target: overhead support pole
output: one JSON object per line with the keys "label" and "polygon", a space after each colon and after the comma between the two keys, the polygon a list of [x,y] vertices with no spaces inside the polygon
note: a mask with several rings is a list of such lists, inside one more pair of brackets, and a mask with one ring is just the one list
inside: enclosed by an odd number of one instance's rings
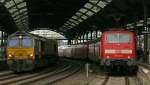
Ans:
{"label": "overhead support pole", "polygon": [[0,47],[2,47],[3,39],[3,34],[1,30],[1,40],[0,44],[1,42]]}
{"label": "overhead support pole", "polygon": [[88,61],[89,48],[89,43],[88,39],[89,41],[88,37],[88,33],[86,33],[87,45],[87,55],[86,56]]}
{"label": "overhead support pole", "polygon": [[73,46],[75,44],[75,40],[73,38],[72,42]]}
{"label": "overhead support pole", "polygon": [[91,42],[93,38],[92,32],[93,33],[91,30]]}
{"label": "overhead support pole", "polygon": [[77,44],[76,42],[77,45],[78,43],[78,36],[76,39]]}
{"label": "overhead support pole", "polygon": [[84,33],[82,36],[82,43],[84,43]]}
{"label": "overhead support pole", "polygon": [[73,40],[71,40],[71,45],[73,45]]}
{"label": "overhead support pole", "polygon": [[78,39],[76,37],[76,44],[78,44]]}
{"label": "overhead support pole", "polygon": [[74,45],[74,38],[72,41],[72,45]]}
{"label": "overhead support pole", "polygon": [[70,46],[72,44],[72,40],[70,40]]}
{"label": "overhead support pole", "polygon": [[2,35],[1,38],[2,36],[1,41],[1,45],[3,48],[4,44],[4,33],[5,32],[1,31]]}
{"label": "overhead support pole", "polygon": [[84,37],[84,42],[87,42],[87,34],[85,32]]}
{"label": "overhead support pole", "polygon": [[[149,59],[148,61],[148,36],[146,32],[144,35],[144,62],[148,63]],[[146,0],[143,0],[143,4],[144,12],[144,29],[147,33],[148,30],[147,23],[147,7]]]}
{"label": "overhead support pole", "polygon": [[97,39],[98,30],[96,30],[95,38]]}
{"label": "overhead support pole", "polygon": [[68,40],[68,45],[72,44],[71,43],[71,40],[69,38]]}
{"label": "overhead support pole", "polygon": [[74,40],[76,46],[77,42],[76,37]]}
{"label": "overhead support pole", "polygon": [[77,38],[77,44],[79,44],[79,38],[77,36],[76,40]]}
{"label": "overhead support pole", "polygon": [[80,36],[80,43],[82,43],[82,36]]}
{"label": "overhead support pole", "polygon": [[88,33],[86,33],[86,37],[87,43],[89,39],[88,40],[88,36],[89,38]]}

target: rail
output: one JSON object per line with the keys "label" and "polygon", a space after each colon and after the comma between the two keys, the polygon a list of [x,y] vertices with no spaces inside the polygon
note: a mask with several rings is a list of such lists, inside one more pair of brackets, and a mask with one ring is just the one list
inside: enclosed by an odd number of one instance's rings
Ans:
{"label": "rail", "polygon": [[48,85],[57,82],[66,78],[73,75],[78,72],[81,67],[80,66],[79,64],[78,66],[78,62],[74,62],[69,60],[64,60],[65,62],[64,61],[62,65],[62,63],[52,68],[48,68],[44,70],[37,72],[30,74],[32,73],[16,74],[12,73],[14,72],[4,72],[0,73],[0,85],[32,85],[32,84],[36,85],[40,84],[41,85]]}
{"label": "rail", "polygon": [[139,63],[139,67],[138,65],[139,69],[137,73],[137,77],[140,82],[139,81],[140,85],[150,85],[150,65],[143,63]]}

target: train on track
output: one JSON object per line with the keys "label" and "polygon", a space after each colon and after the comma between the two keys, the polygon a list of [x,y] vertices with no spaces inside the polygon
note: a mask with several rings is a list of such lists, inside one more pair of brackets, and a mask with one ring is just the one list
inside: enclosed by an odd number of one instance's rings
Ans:
{"label": "train on track", "polygon": [[38,36],[33,34],[28,33],[24,31],[17,31],[8,37],[6,50],[7,58],[7,63],[10,69],[14,71],[15,72],[31,71],[35,69],[36,68],[46,66],[48,65],[56,62],[58,58],[58,48],[57,41],[53,39],[47,39],[43,37]]}
{"label": "train on track", "polygon": [[95,40],[89,42],[77,44],[78,45],[69,45],[62,48],[62,47],[58,49],[59,51],[59,55],[71,58],[85,59],[87,58],[92,61],[97,62],[100,66],[105,68],[108,69],[122,66],[120,67],[130,68],[131,71],[135,71],[137,70],[136,59],[137,58],[136,53],[136,41],[134,32],[132,32],[125,30],[122,28],[119,28],[115,29],[111,29],[107,31],[102,32],[102,36],[98,38]]}

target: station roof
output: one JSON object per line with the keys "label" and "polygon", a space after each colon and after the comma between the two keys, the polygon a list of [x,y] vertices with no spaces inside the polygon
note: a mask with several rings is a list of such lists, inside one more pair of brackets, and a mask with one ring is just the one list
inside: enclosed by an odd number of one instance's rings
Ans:
{"label": "station roof", "polygon": [[150,1],[148,0],[0,0],[1,4],[0,11],[0,21],[0,25],[3,29],[9,33],[13,33],[15,31],[19,29],[23,29],[30,30],[30,31],[35,30],[39,28],[48,28],[57,32],[61,33],[67,37],[68,38],[73,38],[93,30],[99,30],[103,31],[105,28],[122,26],[130,28],[134,28],[134,26],[140,27],[143,26],[144,18],[144,10],[146,10],[147,18],[148,22],[146,23],[150,24],[150,9],[149,11],[150,5]]}

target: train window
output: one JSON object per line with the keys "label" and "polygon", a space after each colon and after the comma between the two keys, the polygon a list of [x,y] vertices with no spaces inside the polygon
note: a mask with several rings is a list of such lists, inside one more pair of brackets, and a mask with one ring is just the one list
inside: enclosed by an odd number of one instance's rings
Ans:
{"label": "train window", "polygon": [[8,46],[11,47],[19,47],[19,40],[17,39],[11,39],[9,40],[8,41]]}
{"label": "train window", "polygon": [[106,37],[106,42],[109,43],[130,43],[131,38],[130,40],[130,34],[122,34],[116,33],[118,34],[107,34]]}
{"label": "train window", "polygon": [[25,47],[32,47],[33,46],[33,42],[32,39],[28,38],[23,38],[22,41],[22,46]]}

